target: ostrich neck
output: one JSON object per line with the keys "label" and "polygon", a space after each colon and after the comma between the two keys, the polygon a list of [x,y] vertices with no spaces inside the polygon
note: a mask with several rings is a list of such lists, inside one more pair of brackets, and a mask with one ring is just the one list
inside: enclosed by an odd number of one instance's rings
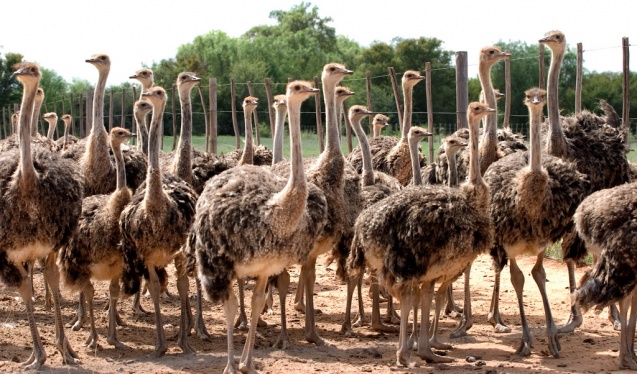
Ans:
{"label": "ostrich neck", "polygon": [[457,187],[458,185],[457,162],[457,153],[451,153],[453,154],[448,154],[448,176],[449,174],[448,185],[450,187]]}
{"label": "ostrich neck", "polygon": [[407,139],[411,127],[412,119],[412,112],[413,86],[406,84],[403,85],[404,107],[403,120],[402,135],[401,133],[403,139]]}
{"label": "ostrich neck", "polygon": [[[497,111],[487,115],[484,120],[486,124],[485,127],[479,152],[480,156],[480,169],[481,173],[484,173],[490,164],[494,162],[497,158]],[[493,65],[482,61],[479,65],[479,81],[480,79],[484,100],[489,107],[497,110],[497,103],[495,94],[490,75],[491,69]]]}
{"label": "ostrich neck", "polygon": [[480,118],[476,119],[470,118],[469,131],[470,129],[469,146],[470,153],[469,174],[469,182],[473,185],[477,185],[483,183],[480,170],[479,157],[478,145],[479,129]]}
{"label": "ostrich neck", "polygon": [[38,99],[36,95],[36,98],[33,105],[32,112],[33,110],[32,117],[30,126],[31,130],[31,136],[34,137],[38,134],[38,123],[39,115],[41,108],[42,104],[42,100]]}
{"label": "ostrich neck", "polygon": [[192,111],[190,89],[179,90],[179,91],[181,110],[181,130],[177,150],[173,164],[173,174],[179,177],[187,183],[192,184],[193,177],[192,172]]}
{"label": "ostrich neck", "polygon": [[94,90],[93,107],[93,122],[91,131],[87,139],[87,147],[85,153],[88,163],[84,165],[93,173],[97,170],[104,169],[104,160],[109,159],[109,146],[108,135],[104,126],[103,114],[104,106],[104,95],[106,82],[108,75],[108,70],[99,70],[99,78]]}
{"label": "ostrich neck", "polygon": [[108,77],[108,69],[99,70],[99,77],[94,91],[93,104],[93,121],[91,133],[92,136],[96,136],[95,134],[103,132],[106,133],[106,130],[104,124],[104,98],[106,82]]}
{"label": "ostrich neck", "polygon": [[165,106],[165,102],[162,102],[154,107],[149,134],[148,159],[148,169],[146,181],[146,190],[145,199],[147,202],[153,199],[163,195],[159,157],[161,138],[161,133],[160,129],[163,123],[162,119]]}
{"label": "ostrich neck", "polygon": [[418,140],[410,140],[409,143],[410,154],[412,170],[413,178],[413,184],[417,186],[422,185],[422,177],[420,167],[420,162],[418,152],[419,154],[418,147]]}
{"label": "ostrich neck", "polygon": [[339,137],[339,144],[340,142],[340,137],[342,133],[342,120],[343,122],[342,113],[344,99],[337,99],[336,101],[336,105],[335,110],[337,122],[337,130]]}
{"label": "ostrich neck", "polygon": [[285,108],[281,105],[277,107],[276,112],[275,133],[273,151],[273,158],[272,165],[273,165],[283,160],[283,143],[285,120]]}
{"label": "ostrich neck", "polygon": [[244,149],[240,160],[238,165],[254,164],[254,153],[252,131],[253,131],[252,122],[252,110],[245,108],[244,107],[245,127],[245,140]]}
{"label": "ostrich neck", "polygon": [[552,155],[558,157],[564,157],[567,153],[567,143],[560,123],[559,114],[559,109],[558,86],[561,67],[564,56],[564,49],[557,51],[552,50],[552,55],[550,67],[548,75],[547,90],[548,115],[549,119],[549,133],[547,141],[547,152]]}
{"label": "ostrich neck", "polygon": [[36,178],[36,172],[33,163],[31,151],[31,117],[33,113],[37,85],[33,86],[29,84],[24,84],[23,95],[20,109],[20,113],[18,125],[18,129],[20,148],[20,169],[22,181],[35,182]]}
{"label": "ostrich neck", "polygon": [[542,106],[534,105],[530,111],[530,168],[532,172],[541,172],[541,157],[540,124],[540,118],[542,111]]}
{"label": "ostrich neck", "polygon": [[63,146],[65,149],[68,143],[68,139],[70,123],[68,124],[65,123],[64,134]]}
{"label": "ostrich neck", "polygon": [[275,226],[280,230],[280,234],[286,236],[295,232],[300,220],[302,217],[307,205],[308,189],[306,177],[303,164],[300,125],[300,103],[289,102],[288,110],[290,133],[290,176],[284,188],[278,193],[273,198],[272,204],[274,207],[272,214],[272,223],[280,223]]}
{"label": "ostrich neck", "polygon": [[49,126],[48,125],[47,138],[52,141],[55,130],[55,127],[54,122],[48,122]]}
{"label": "ostrich neck", "polygon": [[116,190],[118,191],[126,187],[126,177],[125,166],[120,143],[116,144],[112,143],[111,145],[115,161],[116,169],[117,173],[116,186]]}
{"label": "ostrich neck", "polygon": [[328,82],[323,81],[326,121],[326,136],[327,142],[325,150],[326,153],[341,153],[340,146],[340,141],[339,130],[336,106],[335,89],[336,91],[336,83]]}
{"label": "ostrich neck", "polygon": [[148,113],[136,112],[135,115],[135,119],[137,124],[138,138],[138,149],[142,149],[141,150],[143,154],[148,155],[148,137],[149,137],[148,133],[147,120],[146,120]]}
{"label": "ostrich neck", "polygon": [[363,179],[362,180],[363,186],[370,186],[375,184],[374,175],[371,157],[371,152],[369,143],[364,131],[363,130],[360,123],[360,119],[355,119],[351,121],[352,127],[355,133],[358,138],[362,156],[362,175]]}

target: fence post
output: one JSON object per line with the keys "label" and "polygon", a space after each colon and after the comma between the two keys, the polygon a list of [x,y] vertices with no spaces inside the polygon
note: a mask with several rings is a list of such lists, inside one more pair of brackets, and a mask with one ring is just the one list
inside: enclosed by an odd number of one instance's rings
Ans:
{"label": "fence post", "polygon": [[[256,139],[257,145],[260,145],[260,137],[258,119],[257,113],[257,109],[255,108],[253,112],[253,118],[254,126],[256,134]],[[248,80],[247,85],[249,96],[254,96],[253,90],[252,89],[252,85],[250,81],[249,82]]]}
{"label": "fence post", "polygon": [[[133,116],[131,123],[131,128],[133,133],[137,133],[136,122]],[[133,99],[133,106],[137,96],[136,89],[136,85],[132,85],[132,89],[133,93],[132,97]],[[131,139],[132,143],[135,144],[137,143],[137,137],[133,138],[135,139]]]}
{"label": "fence post", "polygon": [[[426,106],[428,126],[428,131],[433,134],[433,106],[432,102],[431,81],[431,65],[430,61],[425,63],[426,95]],[[434,137],[430,136],[428,140],[429,152],[429,163],[432,163],[434,159]]]}
{"label": "fence post", "polygon": [[232,120],[234,132],[235,132],[236,148],[240,148],[240,134],[237,121],[236,104],[236,94],[235,79],[231,77],[231,104]]}
{"label": "fence post", "polygon": [[630,116],[629,118],[630,110],[630,77],[629,54],[629,46],[630,46],[628,37],[622,37],[623,57],[623,83],[622,87],[623,93],[623,99],[622,122],[627,130],[627,139],[626,143],[628,148],[630,149]]}
{"label": "fence post", "polygon": [[[366,73],[366,92],[367,106],[369,111],[373,112],[372,105],[372,98],[371,93],[372,89],[371,78],[371,74],[369,70],[367,70]],[[369,131],[370,131],[369,135],[370,139],[373,135],[373,125],[372,123],[373,119],[373,115],[369,115],[369,127],[370,127]]]}
{"label": "fence post", "polygon": [[209,99],[210,117],[210,121],[209,142],[210,152],[216,155],[217,153],[217,127],[218,123],[217,112],[217,81],[214,77],[209,79]]}
{"label": "fence post", "polygon": [[468,68],[467,51],[461,51],[456,53],[456,95],[457,129],[464,128],[468,128],[467,112],[468,102]]}
{"label": "fence post", "polygon": [[[197,86],[199,94],[202,107],[202,111],[204,116],[204,125],[205,129],[206,139],[208,138],[208,122],[209,124],[208,118],[208,114],[206,109],[204,96],[202,92],[201,86],[200,82]],[[206,149],[208,146],[206,142],[206,144]],[[193,130],[191,127],[191,131]]]}
{"label": "fence post", "polygon": [[109,127],[108,125],[109,133],[112,128],[114,123],[114,98],[113,93],[114,89],[112,88],[111,88],[109,96]]}
{"label": "fence post", "polygon": [[[348,112],[348,108],[347,104],[343,101],[341,111],[341,116],[344,116],[345,127],[346,131],[346,141],[347,145],[348,153],[352,153],[352,143],[351,126],[351,122],[349,118]],[[339,118],[338,121],[339,125],[341,122],[341,118]],[[340,132],[339,134],[339,138],[341,136]]]}
{"label": "fence post", "polygon": [[583,50],[582,43],[577,43],[577,61],[576,76],[575,99],[575,114],[577,115],[581,114],[582,85],[582,77],[583,71],[582,73],[583,57]]}
{"label": "fence post", "polygon": [[173,139],[172,150],[173,152],[176,148],[177,142],[177,135],[176,114],[176,110],[175,97],[176,99],[175,90],[175,85],[173,84],[171,88],[171,101],[172,115],[172,119]]}
{"label": "fence post", "polygon": [[511,79],[510,62],[510,58],[506,58],[504,61],[505,65],[505,103],[503,125],[504,128],[510,128],[511,104]]}
{"label": "fence post", "polygon": [[402,135],[403,119],[403,112],[400,95],[398,89],[397,81],[394,68],[392,67],[388,67],[388,71],[390,78],[394,95],[398,115],[399,127],[400,132]]}
{"label": "fence post", "polygon": [[546,89],[545,68],[544,59],[545,51],[544,44],[540,43],[539,48],[539,87],[542,89]]}
{"label": "fence post", "polygon": [[264,82],[266,91],[267,99],[268,110],[270,125],[271,134],[271,138],[274,139],[275,116],[275,112],[273,106],[273,96],[269,79],[265,77]]}
{"label": "fence post", "polygon": [[83,101],[82,98],[82,94],[80,94],[78,99],[79,115],[79,127],[80,137],[84,137],[88,135],[89,134],[85,134],[84,119],[84,106],[82,105]]}
{"label": "fence post", "polygon": [[[321,91],[315,96],[316,116],[316,127],[320,153],[322,153],[324,149],[322,125],[321,108],[321,97],[320,99]],[[318,77],[316,75],[313,80],[314,82],[314,87],[318,88],[320,86]]]}
{"label": "fence post", "polygon": [[92,129],[93,115],[93,103],[94,91],[92,90],[88,90],[87,93],[85,103],[86,108],[85,117],[85,134],[89,135]]}

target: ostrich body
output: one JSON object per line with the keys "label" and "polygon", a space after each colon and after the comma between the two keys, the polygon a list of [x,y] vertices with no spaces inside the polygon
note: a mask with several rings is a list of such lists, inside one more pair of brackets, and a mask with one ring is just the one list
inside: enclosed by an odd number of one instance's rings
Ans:
{"label": "ostrich body", "polygon": [[214,302],[223,302],[226,319],[228,346],[228,362],[224,373],[236,373],[237,369],[234,361],[233,336],[234,320],[237,309],[237,298],[232,289],[232,280],[241,278],[257,277],[252,299],[252,311],[250,328],[239,365],[239,371],[256,373],[252,360],[252,352],[258,318],[264,303],[264,292],[268,277],[279,273],[288,266],[304,262],[313,248],[307,244],[316,241],[326,223],[328,217],[326,200],[322,192],[306,180],[301,153],[300,120],[300,108],[302,101],[318,91],[308,82],[294,81],[287,85],[287,102],[290,121],[291,163],[290,177],[287,181],[267,169],[251,165],[242,165],[222,173],[209,181],[197,205],[197,214],[187,245],[188,257],[196,256],[199,277],[204,287],[206,296]]}
{"label": "ostrich body", "polygon": [[55,345],[60,352],[64,362],[79,362],[78,356],[70,346],[65,336],[60,309],[59,272],[55,264],[56,251],[66,244],[76,230],[83,197],[81,175],[72,163],[59,158],[56,154],[40,147],[32,147],[30,126],[36,92],[41,75],[39,67],[32,63],[23,63],[14,74],[24,88],[18,127],[20,138],[20,146],[18,150],[7,152],[0,154],[0,228],[0,277],[6,285],[18,288],[21,298],[26,303],[27,318],[33,341],[33,351],[29,359],[24,363],[28,368],[37,369],[45,362],[47,356],[43,346],[35,323],[32,296],[32,286],[25,263],[32,265],[34,260],[46,258],[44,273],[52,293],[55,316]]}
{"label": "ostrich body", "polygon": [[59,150],[64,150],[71,145],[77,143],[78,138],[74,136],[69,134],[69,130],[71,126],[72,122],[72,117],[68,114],[64,114],[61,118],[64,123],[64,133],[63,137],[56,140],[57,145]]}
{"label": "ostrich body", "polygon": [[[471,132],[470,146],[472,150],[470,167],[469,180],[459,188],[451,188],[444,186],[420,185],[422,182],[418,160],[416,142],[411,143],[414,179],[414,184],[371,206],[361,213],[355,225],[355,235],[348,266],[354,273],[366,264],[373,269],[378,269],[381,281],[393,295],[401,301],[401,317],[400,334],[397,355],[397,364],[401,366],[414,366],[410,358],[407,331],[408,317],[418,292],[422,305],[422,320],[418,345],[418,356],[431,362],[450,362],[451,359],[434,354],[431,350],[431,345],[440,348],[449,347],[436,342],[437,317],[446,293],[447,286],[480,254],[490,247],[493,237],[491,221],[486,211],[489,199],[489,188],[482,179],[479,171],[477,137],[480,118],[492,111],[486,105],[475,102],[469,105],[468,114]],[[429,315],[435,282],[441,284],[436,295],[436,307],[431,343],[429,337]]]}
{"label": "ostrich body", "polygon": [[[418,71],[408,70],[403,74],[402,81],[402,85],[404,100],[404,111],[403,118],[402,135],[400,139],[384,136],[378,136],[370,139],[370,147],[372,155],[373,168],[391,175],[397,178],[404,187],[412,181],[412,170],[409,151],[408,136],[411,125],[413,100],[412,102],[413,88],[416,84],[425,79]],[[362,169],[362,156],[359,146],[349,154],[347,158],[350,164],[360,173]],[[425,166],[426,160],[420,153],[419,157],[421,166]]]}
{"label": "ostrich body", "polygon": [[[360,123],[363,118],[371,114],[366,107],[359,105],[350,107],[349,114],[350,123],[358,139],[363,157],[363,166],[361,180],[360,200],[364,209],[402,189],[402,185],[394,178],[385,174],[385,180],[394,179],[394,184],[389,186],[383,182],[376,183],[376,176],[384,173],[374,171],[372,166],[371,155],[368,139]],[[339,261],[337,273],[342,279],[347,281],[347,299],[344,322],[341,329],[341,333],[347,336],[352,336],[351,305],[354,289],[358,286],[358,318],[354,325],[359,326],[363,324],[364,314],[361,289],[362,285],[362,276],[356,277],[346,277],[346,261],[349,256],[353,233],[346,238],[342,237],[342,242],[346,239],[345,243],[339,244]],[[381,331],[397,331],[393,328],[385,325],[381,322],[379,308],[379,295],[378,284],[374,280],[373,285],[372,328]],[[393,313],[388,305],[388,313]]]}
{"label": "ostrich body", "polygon": [[[637,183],[633,182],[608,189],[598,191],[588,196],[577,208],[574,219],[578,234],[584,240],[589,251],[597,254],[597,260],[591,269],[584,275],[578,288],[573,295],[573,301],[585,310],[595,306],[599,309],[619,301],[621,326],[619,357],[619,368],[637,370],[637,357],[634,351],[635,321],[637,320],[637,293],[635,292],[637,265],[635,261],[637,257],[637,218],[634,213],[637,209]],[[626,319],[629,306],[631,310],[630,319]]]}
{"label": "ostrich body", "polygon": [[[599,104],[605,114],[604,118],[583,110],[580,115],[560,118],[559,111],[558,91],[559,75],[566,48],[565,35],[559,31],[550,31],[539,41],[551,50],[551,62],[547,83],[548,127],[545,139],[547,153],[570,161],[579,172],[588,175],[590,182],[590,189],[587,194],[600,190],[617,186],[629,182],[631,178],[630,166],[626,157],[625,128],[620,125],[618,117],[613,108],[601,99]],[[572,294],[576,287],[574,264],[586,254],[586,247],[573,229],[564,236],[562,243],[562,253],[569,272],[569,286]],[[572,331],[582,323],[582,314],[574,303],[568,323],[559,329],[559,333]]]}
{"label": "ostrich body", "polygon": [[[120,225],[123,235],[122,243],[125,261],[123,276],[124,292],[128,295],[135,294],[139,289],[141,276],[145,267],[149,275],[149,289],[154,306],[156,319],[157,341],[152,357],[158,357],[164,354],[168,348],[165,336],[159,302],[160,284],[156,269],[164,268],[177,257],[182,257],[181,248],[185,241],[194,218],[197,194],[187,183],[174,176],[162,174],[159,163],[161,136],[160,128],[167,97],[165,90],[160,87],[153,87],[143,95],[153,105],[153,114],[149,134],[149,163],[145,185],[139,187],[120,217]],[[183,261],[176,261],[178,273],[177,286],[181,304],[181,314],[178,344],[184,352],[194,352],[187,342],[187,303],[188,281],[187,277],[180,267]]]}
{"label": "ostrich body", "polygon": [[58,118],[57,114],[54,112],[48,112],[43,115],[43,117],[47,122],[48,123],[47,138],[48,139],[52,141],[55,130],[57,124]]}
{"label": "ostrich body", "polygon": [[[154,82],[154,75],[152,70],[147,68],[138,69],[138,70],[128,78],[135,79],[140,82],[142,86],[140,91],[140,100],[142,99],[142,95],[153,86]],[[137,149],[147,156],[148,154],[148,130],[146,116],[143,117],[143,121],[138,120],[136,115],[137,125]]]}
{"label": "ostrich body", "polygon": [[522,341],[516,352],[525,357],[531,353],[531,335],[524,311],[523,295],[524,275],[517,264],[516,257],[525,254],[537,255],[536,263],[531,272],[543,299],[549,348],[552,355],[559,358],[560,346],[556,336],[558,332],[553,320],[545,286],[546,276],[543,266],[545,250],[548,245],[557,241],[572,228],[572,217],[578,204],[585,196],[590,186],[587,176],[576,171],[573,164],[553,156],[541,154],[540,119],[547,92],[537,88],[526,90],[525,104],[529,107],[530,123],[530,151],[509,156],[491,165],[484,177],[491,189],[491,205],[489,210],[495,226],[495,245],[491,251],[496,267],[496,272],[500,272],[508,259],[510,263],[511,281],[517,295],[523,332]]}
{"label": "ostrich body", "polygon": [[117,347],[125,347],[116,337],[117,312],[116,305],[118,300],[120,288],[119,283],[123,267],[123,254],[120,246],[121,234],[119,224],[119,218],[122,211],[131,199],[131,191],[126,185],[126,176],[121,148],[121,144],[136,135],[123,128],[115,127],[110,131],[110,141],[117,167],[117,186],[115,191],[108,195],[95,195],[84,198],[82,205],[82,211],[78,224],[78,230],[66,246],[61,249],[58,259],[64,285],[74,291],[81,291],[88,304],[91,331],[85,345],[93,349],[97,348],[98,336],[95,327],[93,309],[93,301],[94,289],[91,283],[91,278],[102,281],[110,281],[109,292],[110,292],[107,342]]}

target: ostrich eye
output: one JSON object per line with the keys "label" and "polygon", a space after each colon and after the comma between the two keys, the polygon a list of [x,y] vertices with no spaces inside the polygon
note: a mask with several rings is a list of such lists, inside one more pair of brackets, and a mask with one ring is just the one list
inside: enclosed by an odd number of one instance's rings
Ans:
{"label": "ostrich eye", "polygon": [[330,66],[329,71],[333,72],[337,69],[335,67],[331,67]]}
{"label": "ostrich eye", "polygon": [[295,85],[297,86],[294,86],[294,90],[299,91],[301,90],[301,87],[299,85]]}

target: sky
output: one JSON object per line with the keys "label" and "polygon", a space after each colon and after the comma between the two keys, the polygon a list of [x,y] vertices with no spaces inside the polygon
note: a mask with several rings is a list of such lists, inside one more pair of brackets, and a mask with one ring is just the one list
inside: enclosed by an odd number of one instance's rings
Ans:
{"label": "sky", "polygon": [[[96,82],[98,75],[96,69],[84,61],[95,53],[109,53],[112,63],[107,86],[131,81],[128,77],[144,65],[148,66],[163,59],[174,58],[180,45],[192,42],[196,36],[219,30],[237,38],[253,26],[276,23],[268,17],[271,10],[288,10],[302,1],[279,0],[269,1],[255,0],[229,1],[156,0],[152,1],[32,0],[3,2],[0,24],[0,53],[21,53],[27,61],[33,61],[48,69],[54,70],[68,82],[75,78]],[[637,29],[632,19],[637,13],[637,1],[605,0],[603,7],[587,1],[551,0],[520,1],[516,0],[443,0],[416,1],[394,0],[390,2],[315,0],[306,2],[318,7],[320,17],[330,17],[334,20],[329,24],[336,32],[366,46],[376,41],[389,43],[394,37],[409,38],[428,37],[441,39],[445,50],[468,52],[469,77],[477,76],[477,58],[480,48],[502,41],[518,41],[534,44],[548,31],[559,30],[565,34],[568,44],[573,48],[581,41],[584,51],[584,68],[590,71],[622,71],[622,37],[632,38],[633,46],[637,41]],[[631,71],[637,71],[637,50],[632,47]]]}

